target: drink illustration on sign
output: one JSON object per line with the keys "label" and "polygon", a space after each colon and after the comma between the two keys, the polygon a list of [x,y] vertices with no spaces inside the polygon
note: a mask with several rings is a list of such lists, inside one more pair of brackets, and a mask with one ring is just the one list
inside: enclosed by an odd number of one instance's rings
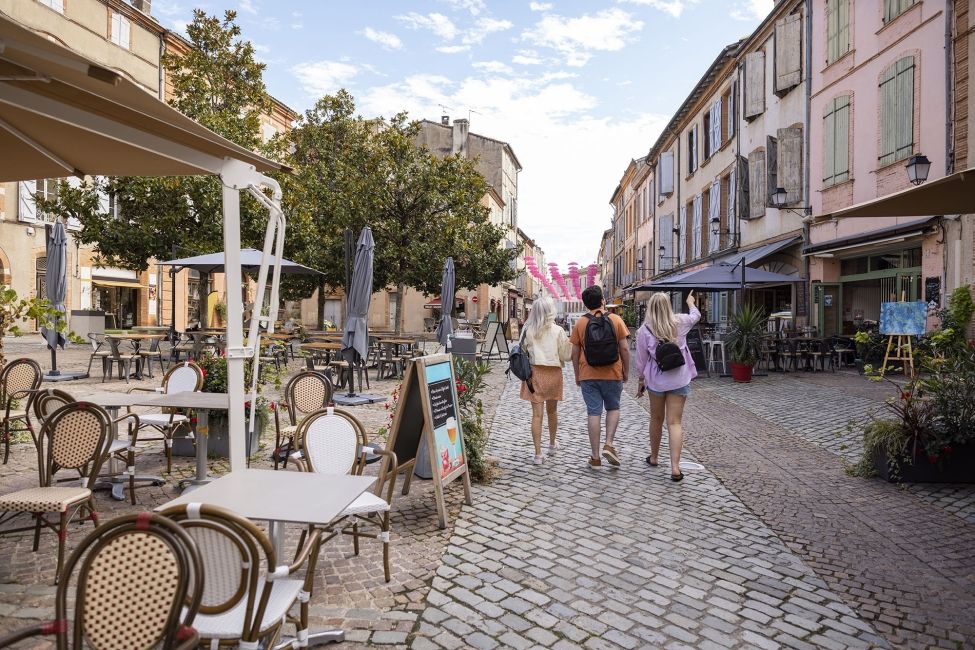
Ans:
{"label": "drink illustration on sign", "polygon": [[450,361],[429,366],[425,369],[432,416],[432,426],[440,463],[440,479],[444,478],[462,466],[464,462],[462,437],[458,423],[451,377]]}

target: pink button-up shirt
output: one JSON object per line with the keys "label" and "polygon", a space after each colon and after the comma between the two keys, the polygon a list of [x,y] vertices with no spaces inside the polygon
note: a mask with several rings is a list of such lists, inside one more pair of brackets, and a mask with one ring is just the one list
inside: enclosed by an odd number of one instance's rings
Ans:
{"label": "pink button-up shirt", "polygon": [[636,349],[637,370],[644,378],[646,388],[658,392],[663,392],[681,388],[689,384],[691,380],[697,376],[697,370],[687,345],[687,334],[701,318],[700,310],[695,306],[690,309],[690,314],[677,314],[677,344],[681,350],[685,361],[683,366],[665,372],[661,371],[655,360],[655,355],[658,341],[645,324],[638,329]]}

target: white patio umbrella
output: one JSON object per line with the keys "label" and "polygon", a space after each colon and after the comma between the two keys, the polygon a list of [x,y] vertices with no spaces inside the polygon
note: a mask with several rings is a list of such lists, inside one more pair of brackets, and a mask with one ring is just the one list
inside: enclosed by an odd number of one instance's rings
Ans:
{"label": "white patio umbrella", "polygon": [[[281,189],[275,181],[262,173],[283,167],[233,143],[184,116],[123,75],[18,25],[0,12],[0,152],[0,182],[88,175],[139,175],[146,176],[219,175],[223,188],[224,242],[228,308],[227,341],[231,470],[245,467],[244,426],[244,364],[251,358],[257,366],[256,338],[271,254],[281,259],[285,222],[280,207]],[[239,206],[241,190],[251,193],[270,213],[258,280],[258,297],[247,347],[243,343]],[[270,331],[276,318],[279,274],[276,270],[272,284]],[[270,190],[270,199],[261,189]]]}

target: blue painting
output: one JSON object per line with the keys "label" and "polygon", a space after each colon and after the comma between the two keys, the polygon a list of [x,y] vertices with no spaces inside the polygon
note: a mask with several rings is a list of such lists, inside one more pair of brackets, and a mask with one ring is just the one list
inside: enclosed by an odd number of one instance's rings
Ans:
{"label": "blue painting", "polygon": [[926,303],[919,301],[913,302],[886,302],[881,304],[880,331],[881,335],[908,335],[919,336],[924,334],[926,329],[927,307]]}

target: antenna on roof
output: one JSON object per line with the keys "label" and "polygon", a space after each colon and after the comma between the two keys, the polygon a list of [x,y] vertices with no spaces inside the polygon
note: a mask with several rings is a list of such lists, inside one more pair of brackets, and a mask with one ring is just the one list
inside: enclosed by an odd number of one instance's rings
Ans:
{"label": "antenna on roof", "polygon": [[471,115],[474,114],[482,115],[482,113],[478,111],[469,108],[468,111],[468,122],[470,123],[471,119]]}
{"label": "antenna on roof", "polygon": [[450,126],[450,118],[447,112],[451,108],[440,103],[441,111],[441,124],[444,126]]}

